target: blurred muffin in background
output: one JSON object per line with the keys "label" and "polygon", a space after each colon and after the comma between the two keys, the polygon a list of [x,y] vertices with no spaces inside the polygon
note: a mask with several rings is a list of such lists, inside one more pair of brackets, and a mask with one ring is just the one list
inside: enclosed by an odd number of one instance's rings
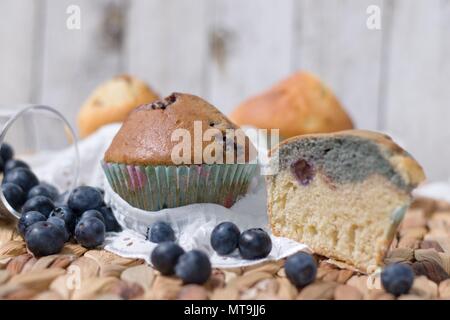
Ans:
{"label": "blurred muffin in background", "polygon": [[303,134],[318,133],[324,133],[352,129],[353,125],[352,121],[335,96],[318,78],[307,72],[298,72],[276,84],[268,90],[245,101],[236,108],[230,116],[230,119],[239,126],[247,125],[265,129],[280,129],[280,137],[287,138]]}
{"label": "blurred muffin in background", "polygon": [[78,126],[80,137],[83,138],[89,135],[101,127],[107,124],[124,121],[132,110],[138,106],[156,101],[159,97],[146,83],[134,77],[127,75],[119,75],[105,82],[96,88],[84,103],[79,112],[78,117]]}

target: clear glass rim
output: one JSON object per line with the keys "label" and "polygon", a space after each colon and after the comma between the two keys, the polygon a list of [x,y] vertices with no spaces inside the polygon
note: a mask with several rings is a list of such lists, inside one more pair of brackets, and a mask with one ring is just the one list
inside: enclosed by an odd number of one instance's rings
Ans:
{"label": "clear glass rim", "polygon": [[[72,141],[71,141],[74,151],[75,160],[74,171],[74,177],[68,190],[74,189],[77,185],[79,175],[80,163],[80,159],[78,145],[78,138],[73,128],[65,117],[57,110],[49,106],[43,105],[28,105],[11,116],[6,122],[0,132],[0,145],[2,144],[9,129],[13,124],[25,114],[36,110],[40,111],[44,111],[49,113],[61,120],[68,129],[70,133]],[[6,199],[3,193],[2,188],[0,188],[0,199],[1,209],[0,215],[7,215],[7,218],[11,218],[20,219],[21,213],[12,208]]]}

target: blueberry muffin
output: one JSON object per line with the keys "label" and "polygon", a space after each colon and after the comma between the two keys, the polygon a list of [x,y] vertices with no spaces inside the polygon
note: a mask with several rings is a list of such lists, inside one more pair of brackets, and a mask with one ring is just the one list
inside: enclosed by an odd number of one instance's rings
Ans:
{"label": "blueberry muffin", "polygon": [[272,231],[276,235],[290,238],[306,244],[317,253],[346,263],[365,271],[380,265],[411,200],[411,191],[425,178],[421,166],[406,152],[385,135],[367,131],[352,130],[329,134],[317,134],[294,137],[283,142],[273,150],[270,164],[277,173],[267,177],[268,209]]}
{"label": "blueberry muffin", "polygon": [[124,121],[131,111],[138,106],[152,102],[158,99],[158,95],[151,90],[146,83],[136,78],[126,75],[120,75],[102,84],[96,88],[83,105],[80,110],[78,116],[78,126],[80,137],[84,138],[103,126],[107,124]]}
{"label": "blueberry muffin", "polygon": [[[245,194],[257,164],[250,163],[255,150],[246,136],[216,108],[197,96],[179,93],[174,93],[164,99],[139,107],[132,112],[114,138],[104,157],[103,168],[114,191],[133,206],[150,211],[196,203],[208,202],[221,204],[229,208],[240,196]],[[182,144],[183,140],[179,133],[187,134],[190,139],[188,144]],[[229,136],[230,131],[237,133],[236,137]]]}
{"label": "blueberry muffin", "polygon": [[271,129],[280,129],[280,134],[283,138],[287,138],[302,134],[334,132],[344,130],[353,129],[352,121],[331,90],[324,85],[320,80],[311,74],[304,72],[299,72],[292,75],[288,78],[278,83],[268,90],[245,101],[235,109],[229,118],[235,123],[239,125],[250,125],[258,128]]}

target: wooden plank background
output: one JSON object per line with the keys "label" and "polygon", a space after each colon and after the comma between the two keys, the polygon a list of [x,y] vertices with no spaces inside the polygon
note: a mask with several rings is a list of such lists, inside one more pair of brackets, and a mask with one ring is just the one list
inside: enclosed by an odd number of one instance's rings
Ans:
{"label": "wooden plank background", "polygon": [[[144,79],[163,96],[175,90],[201,95],[227,113],[245,98],[262,90],[296,70],[305,69],[317,74],[333,89],[352,115],[358,127],[386,131],[399,139],[424,166],[431,180],[448,180],[450,171],[450,0],[245,0],[36,0],[1,0],[0,7],[3,16],[0,22],[0,105],[8,107],[24,103],[43,103],[57,107],[74,123],[79,106],[97,84],[117,74],[127,72]],[[366,25],[368,5],[377,5],[381,8],[382,20],[381,30],[369,30]],[[66,29],[67,9],[68,5],[78,5],[81,10],[81,30]]]}

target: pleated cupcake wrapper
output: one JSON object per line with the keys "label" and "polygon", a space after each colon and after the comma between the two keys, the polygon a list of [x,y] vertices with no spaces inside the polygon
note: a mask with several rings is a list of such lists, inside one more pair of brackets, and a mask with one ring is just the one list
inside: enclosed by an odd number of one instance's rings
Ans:
{"label": "pleated cupcake wrapper", "polygon": [[166,208],[171,208],[196,203],[216,203],[230,208],[239,197],[245,194],[256,171],[256,164],[223,164],[180,166],[139,166],[102,162],[102,167],[113,190],[132,206],[149,211],[156,211]]}

